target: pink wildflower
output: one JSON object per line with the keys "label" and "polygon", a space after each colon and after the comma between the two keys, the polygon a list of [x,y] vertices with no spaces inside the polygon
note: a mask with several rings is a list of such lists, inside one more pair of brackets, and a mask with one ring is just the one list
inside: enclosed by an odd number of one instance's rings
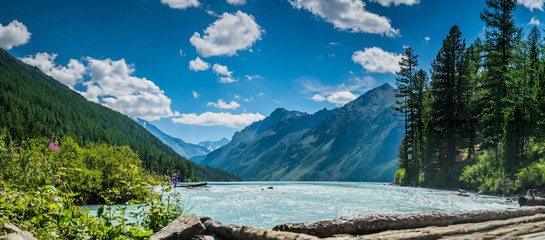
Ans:
{"label": "pink wildflower", "polygon": [[53,150],[55,145],[54,144],[53,142],[50,142],[48,148],[49,150]]}
{"label": "pink wildflower", "polygon": [[58,153],[59,153],[60,150],[58,146],[55,146],[55,152]]}

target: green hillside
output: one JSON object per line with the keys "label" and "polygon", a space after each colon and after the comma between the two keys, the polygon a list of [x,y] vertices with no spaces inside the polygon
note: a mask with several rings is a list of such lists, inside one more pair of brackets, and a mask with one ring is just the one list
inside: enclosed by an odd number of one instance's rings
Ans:
{"label": "green hillside", "polygon": [[128,145],[138,153],[143,162],[143,167],[151,172],[162,173],[177,171],[187,179],[206,181],[221,181],[240,180],[239,176],[217,169],[195,164],[179,155],[137,123],[130,118],[118,112],[87,100],[80,95],[34,67],[24,64],[0,48],[0,128],[5,128],[9,131],[11,139],[16,142],[35,136],[59,137],[70,136],[81,145],[93,142],[102,142],[114,145]]}

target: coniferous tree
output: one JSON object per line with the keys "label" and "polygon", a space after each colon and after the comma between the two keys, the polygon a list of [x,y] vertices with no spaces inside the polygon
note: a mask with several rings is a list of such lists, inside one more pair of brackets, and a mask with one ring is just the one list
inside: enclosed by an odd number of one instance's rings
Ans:
{"label": "coniferous tree", "polygon": [[484,9],[480,16],[482,21],[486,24],[486,37],[485,46],[487,54],[485,60],[486,76],[485,74],[483,84],[484,90],[484,98],[485,104],[483,109],[482,126],[483,148],[494,148],[495,152],[503,136],[504,114],[506,107],[504,100],[507,96],[507,83],[510,77],[510,68],[513,58],[513,54],[514,44],[519,37],[520,29],[516,27],[513,15],[517,4],[516,0],[486,0],[487,8]]}
{"label": "coniferous tree", "polygon": [[399,155],[400,167],[407,170],[405,179],[413,183],[416,179],[417,174],[414,149],[415,149],[414,142],[415,144],[415,110],[414,101],[415,78],[416,76],[418,63],[417,56],[411,47],[407,47],[399,63],[400,67],[400,71],[397,73],[396,84],[397,88],[395,93],[396,101],[396,106],[393,108],[403,117],[404,131],[404,138],[400,146]]}
{"label": "coniferous tree", "polygon": [[446,170],[454,165],[458,151],[463,145],[462,138],[465,132],[463,129],[467,128],[469,120],[468,104],[469,96],[469,57],[466,52],[465,41],[461,37],[461,32],[457,26],[453,26],[450,31],[448,37],[443,41],[443,45],[432,65],[432,76],[431,87],[432,103],[431,107],[432,119],[439,147],[438,156],[442,170]]}

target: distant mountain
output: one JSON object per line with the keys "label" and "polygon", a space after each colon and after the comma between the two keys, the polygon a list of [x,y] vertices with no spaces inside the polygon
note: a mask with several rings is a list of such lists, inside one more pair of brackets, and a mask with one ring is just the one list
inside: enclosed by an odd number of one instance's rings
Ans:
{"label": "distant mountain", "polygon": [[204,141],[197,144],[198,145],[204,147],[210,151],[208,152],[211,152],[229,143],[229,141],[227,138],[223,138],[217,141]]}
{"label": "distant mountain", "polygon": [[189,159],[195,156],[200,156],[205,155],[211,152],[208,148],[194,144],[184,142],[184,141],[178,138],[173,137],[163,132],[152,124],[142,119],[137,119],[136,121],[145,128],[151,133],[164,143],[169,146],[175,151],[182,156]]}
{"label": "distant mountain", "polygon": [[239,180],[238,176],[218,169],[195,164],[181,156],[130,118],[118,112],[87,100],[79,94],[34,67],[23,63],[0,48],[0,129],[7,129],[13,141],[22,141],[28,138],[37,136],[56,137],[70,136],[81,145],[92,142],[103,142],[114,145],[127,145],[137,152],[142,160],[143,167],[149,171],[163,173],[178,171],[183,178],[206,181],[220,181]]}
{"label": "distant mountain", "polygon": [[396,152],[401,140],[401,130],[396,127],[399,120],[392,109],[395,100],[393,87],[385,84],[368,92],[339,109],[329,111],[324,109],[312,115],[283,109],[278,109],[262,121],[256,122],[234,135],[231,142],[207,155],[202,163],[230,171],[242,176],[244,180],[324,180],[347,181],[392,181],[396,168]]}

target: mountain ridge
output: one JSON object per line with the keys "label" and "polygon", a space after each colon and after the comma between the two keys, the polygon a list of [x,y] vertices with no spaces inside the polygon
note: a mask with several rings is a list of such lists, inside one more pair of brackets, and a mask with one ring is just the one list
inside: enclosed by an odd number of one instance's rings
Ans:
{"label": "mountain ridge", "polygon": [[290,111],[280,108],[275,110],[270,116],[236,133],[230,143],[210,154],[201,162],[239,174],[246,180],[307,180],[364,181],[392,181],[397,166],[395,153],[401,140],[400,130],[396,127],[399,119],[395,116],[392,107],[395,102],[394,89],[387,83],[371,90],[340,108],[332,110],[323,109],[313,114]]}

